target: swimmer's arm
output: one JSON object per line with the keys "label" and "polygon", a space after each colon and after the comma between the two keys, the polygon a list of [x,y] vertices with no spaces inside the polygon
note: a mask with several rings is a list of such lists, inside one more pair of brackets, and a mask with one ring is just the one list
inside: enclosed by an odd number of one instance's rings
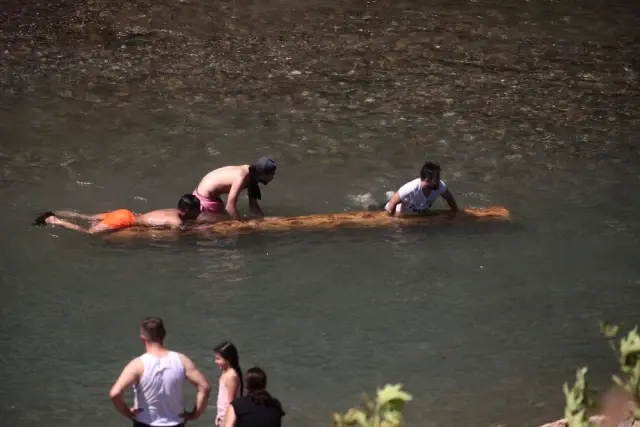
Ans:
{"label": "swimmer's arm", "polygon": [[447,188],[441,195],[447,202],[453,212],[459,212],[459,209],[456,201],[454,197],[451,192]]}
{"label": "swimmer's arm", "polygon": [[88,229],[86,229],[77,225],[62,219],[61,219],[54,216],[47,218],[46,223],[54,225],[58,225],[68,229],[87,234],[95,234],[105,232],[110,230],[107,225],[101,224],[97,224],[93,226]]}
{"label": "swimmer's arm", "polygon": [[248,174],[242,174],[233,182],[228,196],[226,206],[226,210],[232,219],[239,221],[241,220],[240,216],[238,212],[237,207],[238,196],[243,187],[248,176]]}
{"label": "swimmer's arm", "polygon": [[194,408],[191,412],[187,413],[188,420],[196,420],[203,414],[206,409],[211,389],[211,387],[202,373],[198,370],[193,361],[184,354],[180,354],[180,358],[184,367],[185,377],[193,384],[197,387],[196,403]]}
{"label": "swimmer's arm", "polygon": [[126,418],[133,419],[135,413],[135,409],[130,409],[126,404],[122,396],[126,388],[139,381],[144,368],[142,362],[137,358],[129,362],[113,385],[109,393],[109,396],[113,404],[120,413]]}
{"label": "swimmer's arm", "polygon": [[392,216],[394,215],[396,210],[396,206],[400,203],[401,203],[401,198],[399,192],[395,192],[394,194],[388,202],[386,210],[388,214]]}
{"label": "swimmer's arm", "polygon": [[71,211],[66,211],[54,211],[54,215],[58,217],[69,218],[77,218],[81,219],[97,221],[102,220],[104,214],[87,215]]}

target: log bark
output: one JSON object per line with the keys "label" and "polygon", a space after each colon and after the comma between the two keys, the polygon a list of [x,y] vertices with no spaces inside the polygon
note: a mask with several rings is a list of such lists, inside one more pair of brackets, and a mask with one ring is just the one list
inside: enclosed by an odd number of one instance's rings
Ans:
{"label": "log bark", "polygon": [[140,237],[157,238],[194,234],[226,236],[258,232],[299,231],[330,230],[344,228],[366,228],[407,227],[449,225],[457,225],[480,222],[491,222],[510,221],[510,213],[506,208],[498,206],[479,209],[468,208],[460,212],[454,213],[448,210],[434,210],[424,215],[415,215],[401,218],[388,216],[385,211],[358,211],[329,214],[317,214],[293,217],[267,217],[262,220],[239,221],[225,220],[210,224],[199,225],[196,229],[185,231],[175,231],[134,227],[122,230],[109,234],[109,238],[123,239]]}

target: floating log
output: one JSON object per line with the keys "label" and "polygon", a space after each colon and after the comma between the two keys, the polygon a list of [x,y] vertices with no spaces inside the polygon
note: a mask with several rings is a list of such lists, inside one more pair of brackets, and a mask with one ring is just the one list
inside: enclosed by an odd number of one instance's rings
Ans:
{"label": "floating log", "polygon": [[506,208],[498,206],[476,209],[471,208],[455,213],[448,210],[435,210],[423,215],[413,215],[405,217],[391,217],[384,211],[358,211],[329,214],[317,214],[292,217],[267,217],[262,220],[239,221],[227,220],[209,224],[203,224],[192,230],[179,232],[162,229],[151,229],[139,227],[133,227],[112,233],[107,236],[121,238],[148,237],[166,237],[189,234],[212,235],[226,236],[259,232],[328,230],[344,228],[380,228],[392,226],[406,227],[411,226],[462,224],[481,222],[497,222],[510,220],[510,213]]}

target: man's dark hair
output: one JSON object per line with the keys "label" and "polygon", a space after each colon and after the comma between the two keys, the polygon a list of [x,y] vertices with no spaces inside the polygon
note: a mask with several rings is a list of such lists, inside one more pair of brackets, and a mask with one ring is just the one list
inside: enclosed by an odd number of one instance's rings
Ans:
{"label": "man's dark hair", "polygon": [[191,194],[184,194],[180,199],[178,203],[178,210],[185,212],[188,212],[196,210],[200,210],[200,201],[195,195]]}
{"label": "man's dark hair", "polygon": [[142,321],[141,326],[141,333],[143,334],[144,338],[151,342],[162,343],[166,335],[166,331],[162,320],[158,317],[147,317]]}
{"label": "man's dark hair", "polygon": [[435,175],[440,173],[440,167],[438,164],[431,162],[426,162],[423,166],[420,172],[420,176],[421,180],[429,179],[433,179]]}

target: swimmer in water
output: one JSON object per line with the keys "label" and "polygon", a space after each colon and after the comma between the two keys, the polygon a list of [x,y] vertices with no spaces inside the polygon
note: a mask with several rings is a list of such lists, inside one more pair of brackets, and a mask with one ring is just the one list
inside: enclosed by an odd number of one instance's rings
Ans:
{"label": "swimmer in water", "polygon": [[440,178],[440,166],[434,163],[428,162],[423,165],[420,173],[420,177],[406,183],[395,193],[385,205],[384,208],[389,215],[401,216],[415,214],[422,214],[427,213],[436,199],[440,196],[445,199],[453,212],[459,211],[456,201],[444,182]]}
{"label": "swimmer in water", "polygon": [[[273,159],[266,157],[261,157],[254,165],[236,165],[221,167],[210,172],[204,176],[193,193],[200,200],[202,213],[211,215],[228,214],[232,219],[240,221],[241,217],[237,209],[237,204],[239,193],[247,188],[250,210],[261,217],[265,217],[256,200],[261,200],[261,192],[258,183],[266,185],[274,178],[277,165]],[[221,198],[223,194],[228,194],[226,205]]]}
{"label": "swimmer in water", "polygon": [[[41,215],[34,221],[34,225],[43,226],[47,224],[61,226],[76,231],[88,234],[104,233],[134,226],[155,227],[178,229],[184,228],[190,222],[196,221],[201,212],[199,199],[190,194],[184,194],[178,202],[177,209],[167,209],[157,210],[142,214],[136,214],[126,209],[122,209],[95,215],[88,215],[67,211],[47,212]],[[89,228],[84,228],[61,218],[63,217],[83,219],[93,223]]]}

